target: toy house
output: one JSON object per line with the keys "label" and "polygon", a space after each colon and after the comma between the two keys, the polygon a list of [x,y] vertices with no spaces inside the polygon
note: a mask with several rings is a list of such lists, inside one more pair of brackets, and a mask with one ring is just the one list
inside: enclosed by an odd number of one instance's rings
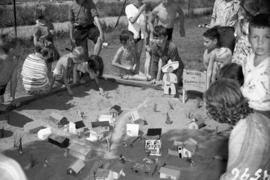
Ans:
{"label": "toy house", "polygon": [[86,139],[93,142],[94,141],[96,141],[101,139],[106,135],[104,134],[110,131],[110,126],[109,121],[100,121],[102,122],[97,121],[96,122],[92,122],[91,124],[92,126],[92,130],[91,128],[90,132],[89,138]]}
{"label": "toy house", "polygon": [[85,130],[86,126],[85,128],[85,125],[83,121],[79,121],[75,122],[69,122],[69,132],[73,134],[82,134]]}
{"label": "toy house", "polygon": [[111,107],[110,110],[110,116],[111,114],[113,118],[117,118],[121,113],[122,111],[120,106],[119,105],[115,105]]}
{"label": "toy house", "polygon": [[180,169],[174,166],[166,165],[168,166],[161,167],[159,171],[160,173],[160,177],[161,179],[165,179],[178,180],[180,177]]}
{"label": "toy house", "polygon": [[162,129],[160,128],[149,128],[146,135],[145,146],[145,152],[148,153],[153,156],[161,156],[161,139],[160,141]]}
{"label": "toy house", "polygon": [[113,175],[112,171],[111,171],[107,169],[98,168],[96,172],[95,179],[96,180],[113,180]]}
{"label": "toy house", "polygon": [[113,124],[115,121],[112,115],[110,114],[102,114],[104,115],[100,115],[98,119],[99,122],[106,122],[107,121],[111,124]]}
{"label": "toy house", "polygon": [[76,161],[71,164],[67,170],[67,174],[74,175],[76,175],[80,173],[81,171],[85,166],[85,165],[84,161],[83,161],[79,159],[76,160]]}
{"label": "toy house", "polygon": [[113,179],[117,180],[118,179],[122,176],[125,176],[125,174],[123,170],[123,165],[120,163],[116,163],[112,164],[112,166],[110,168],[111,173],[112,172]]}
{"label": "toy house", "polygon": [[91,148],[88,147],[77,143],[75,142],[73,142],[68,148],[68,154],[81,160],[84,161],[86,160],[86,156],[91,152]]}
{"label": "toy house", "polygon": [[49,117],[50,121],[54,123],[55,124],[60,128],[68,124],[69,122],[67,119],[67,118],[60,114],[54,112],[52,113],[51,113]]}
{"label": "toy house", "polygon": [[65,148],[69,146],[69,139],[63,136],[55,135],[56,134],[51,134],[48,138],[48,140],[49,142],[62,148]]}
{"label": "toy house", "polygon": [[182,150],[182,157],[185,158],[192,158],[192,157],[194,154],[197,148],[198,143],[197,142],[197,141],[191,138],[189,138],[189,139],[185,141],[183,146],[181,150]]}
{"label": "toy house", "polygon": [[199,120],[194,118],[195,119],[191,119],[193,120],[188,124],[188,129],[200,129],[206,126],[205,122],[203,120]]}

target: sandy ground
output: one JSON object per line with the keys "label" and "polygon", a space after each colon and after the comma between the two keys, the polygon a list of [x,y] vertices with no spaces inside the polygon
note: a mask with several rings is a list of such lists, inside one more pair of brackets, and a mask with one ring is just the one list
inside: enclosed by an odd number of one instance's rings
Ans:
{"label": "sandy ground", "polygon": [[[87,165],[78,176],[74,177],[66,174],[66,170],[75,158],[69,157],[64,157],[64,150],[45,141],[38,141],[36,134],[28,133],[32,129],[41,126],[45,126],[49,116],[52,112],[56,112],[65,116],[71,121],[79,121],[78,111],[84,112],[86,116],[84,122],[89,128],[92,121],[96,121],[98,116],[108,112],[111,106],[116,104],[121,106],[123,110],[128,110],[134,108],[146,100],[146,105],[139,110],[140,117],[147,121],[147,125],[141,126],[141,130],[145,133],[148,128],[162,128],[162,157],[158,158],[163,163],[175,165],[182,168],[181,173],[181,179],[202,179],[213,180],[217,179],[224,170],[226,162],[213,158],[216,156],[227,159],[227,136],[221,134],[216,134],[216,130],[221,131],[225,130],[228,126],[219,124],[209,119],[206,114],[204,107],[198,108],[196,98],[189,99],[187,103],[183,104],[179,98],[172,98],[164,97],[162,91],[149,88],[145,88],[126,86],[107,81],[102,81],[101,83],[108,95],[107,97],[100,96],[97,90],[93,88],[93,84],[82,85],[74,89],[74,98],[68,96],[66,92],[60,92],[45,98],[39,99],[31,103],[20,108],[0,116],[1,126],[10,133],[5,133],[6,137],[0,139],[0,149],[6,154],[16,159],[21,164],[30,180],[38,180],[85,179],[89,179],[89,172],[95,160],[100,159],[104,156],[94,155],[87,161]],[[190,137],[198,141],[198,150],[194,158],[194,165],[191,167],[187,161],[172,157],[167,157],[167,150],[172,144],[173,140],[185,140]],[[145,155],[143,142],[135,142],[134,147],[119,147],[117,154],[123,154],[133,162],[142,160]],[[199,130],[187,130],[186,128],[189,121],[188,117],[188,113],[192,113],[196,117],[205,120],[207,126]],[[149,176],[131,173],[129,165],[125,165],[126,176],[120,179],[158,179],[158,172],[153,176]],[[24,153],[23,155],[18,155],[18,151],[13,147],[16,136],[22,136]],[[35,159],[36,165],[29,169],[29,159]],[[169,125],[165,123],[167,115],[167,112],[173,124]],[[44,159],[48,160],[48,165],[44,167]],[[103,147],[102,143],[97,145]]]}

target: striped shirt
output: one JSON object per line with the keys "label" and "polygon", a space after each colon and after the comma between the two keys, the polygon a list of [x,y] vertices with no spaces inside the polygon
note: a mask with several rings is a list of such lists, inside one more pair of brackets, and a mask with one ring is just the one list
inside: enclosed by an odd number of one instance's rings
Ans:
{"label": "striped shirt", "polygon": [[45,61],[41,55],[37,54],[32,54],[28,55],[22,67],[22,72],[21,72],[24,89],[27,91],[38,91],[48,87],[49,84],[50,86],[50,82],[48,76],[48,72],[47,65]]}
{"label": "striped shirt", "polygon": [[221,180],[227,180],[258,179],[265,179],[265,180],[270,178],[270,119],[263,115],[258,113],[253,113],[246,118],[239,121],[234,128],[230,136],[229,143],[229,157],[226,171],[221,178]]}

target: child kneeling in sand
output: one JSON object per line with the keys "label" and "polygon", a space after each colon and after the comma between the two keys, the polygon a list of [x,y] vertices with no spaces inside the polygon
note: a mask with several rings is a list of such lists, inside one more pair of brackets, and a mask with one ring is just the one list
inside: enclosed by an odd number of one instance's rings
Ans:
{"label": "child kneeling in sand", "polygon": [[80,47],[75,47],[72,52],[67,54],[63,56],[58,60],[54,70],[53,73],[53,78],[52,85],[59,86],[63,84],[64,84],[67,89],[69,95],[73,95],[73,93],[70,87],[69,82],[69,75],[72,74],[73,76],[73,80],[77,79],[76,78],[74,67],[74,64],[78,64],[82,62],[84,57],[84,50],[83,48],[79,46]]}
{"label": "child kneeling in sand", "polygon": [[[91,55],[86,62],[82,62],[82,63],[76,65],[77,67],[76,66],[77,73],[75,74],[79,73],[80,82],[84,83],[83,79],[81,79],[84,75],[88,74],[90,79],[93,79],[95,82],[98,88],[101,95],[104,95],[104,91],[102,87],[100,85],[98,78],[102,76],[104,67],[102,58],[99,56],[95,55]],[[78,78],[76,77],[74,78],[76,78],[74,83],[77,83]]]}
{"label": "child kneeling in sand", "polygon": [[134,42],[133,33],[127,30],[123,30],[120,35],[119,39],[122,46],[119,48],[114,57],[112,63],[112,65],[120,69],[121,76],[125,79],[134,80],[147,80],[147,77],[142,73],[135,70],[140,68],[137,67],[139,59],[139,58],[137,54]]}

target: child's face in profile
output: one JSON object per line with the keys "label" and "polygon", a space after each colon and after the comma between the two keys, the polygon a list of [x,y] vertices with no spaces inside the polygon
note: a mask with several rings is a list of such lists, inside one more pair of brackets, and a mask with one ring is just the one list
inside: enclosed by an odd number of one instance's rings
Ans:
{"label": "child's face in profile", "polygon": [[161,36],[159,37],[153,37],[153,41],[152,39],[153,44],[154,44],[159,47],[161,47],[166,43],[167,37],[168,36]]}
{"label": "child's face in profile", "polygon": [[249,38],[250,43],[252,47],[254,53],[258,56],[270,56],[270,28],[268,27],[250,27]]}
{"label": "child's face in profile", "polygon": [[217,44],[217,40],[215,39],[213,39],[213,40],[207,37],[203,37],[203,43],[205,47],[209,50],[211,50],[215,48],[216,48]]}

